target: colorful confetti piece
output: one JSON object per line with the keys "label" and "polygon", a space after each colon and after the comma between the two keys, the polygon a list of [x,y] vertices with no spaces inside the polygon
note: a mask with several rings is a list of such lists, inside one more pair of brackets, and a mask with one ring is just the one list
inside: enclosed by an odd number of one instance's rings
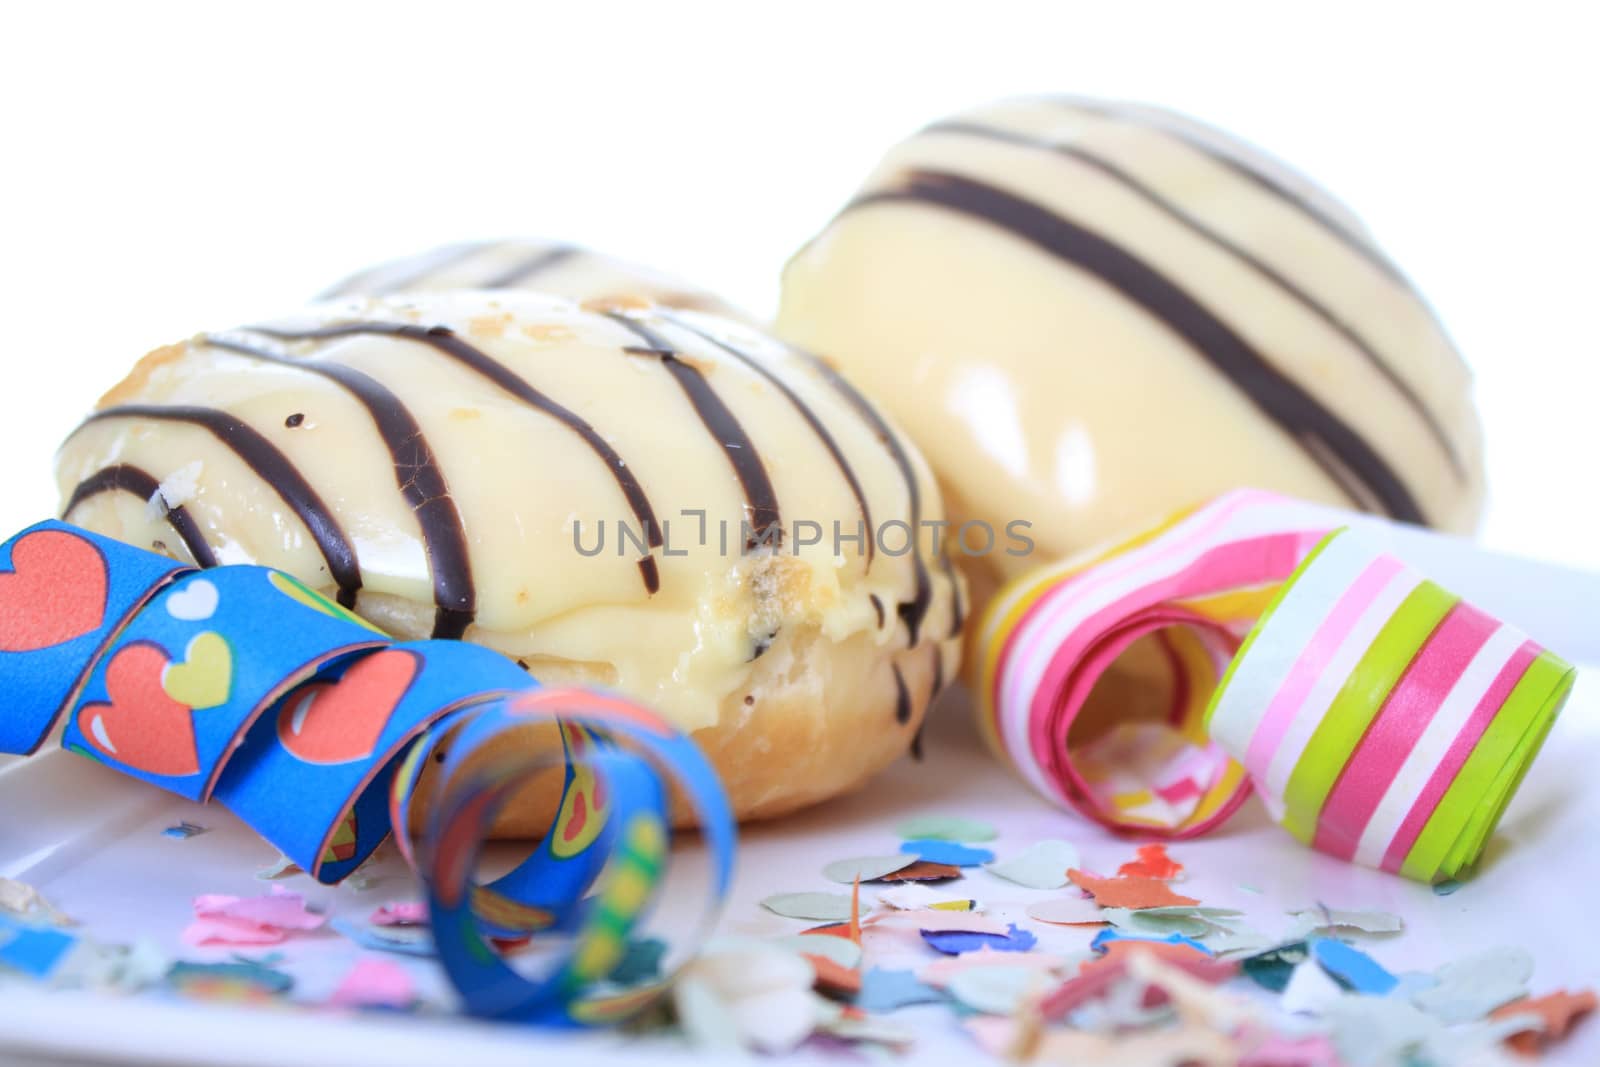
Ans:
{"label": "colorful confetti piece", "polygon": [[936,840],[963,843],[981,843],[991,841],[998,836],[996,828],[990,823],[965,817],[930,814],[904,820],[896,826],[895,833],[905,840]]}
{"label": "colorful confetti piece", "polygon": [[1096,902],[1103,907],[1116,907],[1134,910],[1158,907],[1199,904],[1199,900],[1174,893],[1166,882],[1157,879],[1120,877],[1114,878],[1101,878],[1073,868],[1068,874],[1072,883],[1093,895]]}
{"label": "colorful confetti piece", "polygon": [[798,892],[773,895],[761,900],[761,906],[772,913],[788,918],[816,920],[848,920],[851,915],[851,898],[842,894],[815,892]]}
{"label": "colorful confetti piece", "polygon": [[1003,879],[1029,888],[1045,890],[1061,888],[1068,884],[1067,871],[1079,864],[1078,850],[1069,842],[1058,840],[1044,840],[1035,843],[1020,853],[1007,859],[986,864],[984,869]]}
{"label": "colorful confetti piece", "polygon": [[869,882],[879,880],[885,876],[904,869],[916,861],[916,857],[903,854],[863,857],[836,861],[823,867],[823,875],[831,881],[849,885],[858,880]]}
{"label": "colorful confetti piece", "polygon": [[969,847],[958,843],[933,839],[903,841],[900,851],[916,857],[926,863],[956,867],[972,867],[992,862],[995,857],[989,850]]}

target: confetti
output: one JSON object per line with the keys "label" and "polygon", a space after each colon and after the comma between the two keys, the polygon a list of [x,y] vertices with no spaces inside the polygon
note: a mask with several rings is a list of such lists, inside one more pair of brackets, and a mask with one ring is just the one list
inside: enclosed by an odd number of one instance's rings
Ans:
{"label": "confetti", "polygon": [[196,917],[182,933],[183,941],[194,945],[217,944],[274,944],[282,941],[291,933],[315,930],[325,925],[326,917],[308,910],[300,894],[275,887],[271,893],[253,898],[243,898],[220,894],[208,894],[195,898],[193,905]]}
{"label": "confetti", "polygon": [[668,949],[667,943],[656,937],[629,941],[620,960],[609,977],[609,981],[621,987],[656,981],[661,976],[661,965]]}
{"label": "confetti", "polygon": [[1038,971],[1026,967],[1006,966],[985,966],[972,968],[953,974],[948,984],[948,991],[957,1001],[978,1012],[1001,1015],[1013,1014],[1027,996],[1040,990],[1043,982]]}
{"label": "confetti", "polygon": [[391,927],[375,928],[336,918],[329,922],[329,928],[362,947],[374,950],[421,957],[433,957],[437,955],[431,933],[424,927]]}
{"label": "confetti", "polygon": [[1490,1018],[1497,1020],[1508,1019],[1525,1020],[1528,1026],[1508,1036],[1505,1043],[1520,1053],[1530,1056],[1537,1055],[1546,1043],[1562,1039],[1579,1018],[1596,1010],[1600,1003],[1592,989],[1576,994],[1558,991],[1535,998],[1526,998],[1503,1005],[1491,1012]]}
{"label": "confetti", "polygon": [[1349,944],[1329,938],[1316,938],[1308,942],[1308,949],[1312,958],[1343,987],[1365,995],[1382,996],[1394,990],[1398,983],[1397,979],[1369,956]]}
{"label": "confetti", "polygon": [[1438,984],[1413,994],[1411,1001],[1419,1008],[1448,1024],[1461,1023],[1480,1019],[1494,1009],[1527,996],[1527,983],[1533,972],[1533,960],[1527,952],[1518,947],[1505,947],[1485,951],[1441,966],[1434,973]]}
{"label": "confetti", "polygon": [[968,911],[980,909],[976,901],[969,898],[951,898],[948,892],[941,891],[916,883],[904,883],[882,890],[877,897],[878,903],[900,910],[914,910],[931,909]]}
{"label": "confetti", "polygon": [[1219,1030],[1232,1032],[1253,1024],[1260,1016],[1254,1004],[1219,990],[1216,986],[1236,973],[1235,968],[1186,954],[1172,962],[1141,948],[1128,946],[1126,950],[1126,964],[1129,975],[1148,984],[1142,1001],[1147,1005],[1158,1007],[1170,1000],[1180,1021],[1205,1024]]}
{"label": "confetti", "polygon": [[1169,881],[1176,879],[1184,872],[1184,866],[1168,857],[1164,844],[1154,843],[1138,847],[1136,851],[1137,859],[1123,864],[1119,868],[1117,874],[1121,877],[1138,877]]}
{"label": "confetti", "polygon": [[954,816],[924,815],[902,821],[895,829],[896,834],[904,839],[918,841],[932,840],[965,843],[983,843],[995,839],[998,835],[994,826],[984,821]]}
{"label": "confetti", "polygon": [[889,1021],[843,1013],[823,1023],[822,1027],[827,1033],[852,1041],[865,1041],[898,1047],[913,1043],[916,1035],[913,1031],[897,1026]]}
{"label": "confetti", "polygon": [[760,901],[762,907],[773,913],[787,918],[836,921],[847,920],[851,917],[851,898],[842,894],[815,892],[802,892],[772,895]]}
{"label": "confetti", "polygon": [[161,831],[162,835],[169,838],[184,840],[198,836],[209,832],[209,828],[185,821],[181,821],[175,825],[167,827]]}
{"label": "confetti", "polygon": [[903,841],[900,851],[914,856],[927,863],[957,867],[971,867],[992,862],[996,857],[989,850],[969,847],[958,843],[932,839]]}
{"label": "confetti", "polygon": [[732,940],[710,943],[701,955],[687,964],[673,990],[679,1016],[693,1040],[703,1047],[731,1047],[753,1048],[771,1055],[792,1051],[813,1032],[817,1021],[817,999],[812,991],[816,973],[810,962],[771,944]]}
{"label": "confetti", "polygon": [[925,965],[916,972],[916,978],[925,985],[944,989],[953,976],[969,968],[998,966],[1023,967],[1050,974],[1057,972],[1068,963],[1062,956],[1041,952],[1008,952],[985,946],[974,951],[938,960]]}
{"label": "confetti", "polygon": [[1270,1035],[1249,1049],[1238,1062],[1238,1067],[1340,1067],[1333,1043],[1325,1035],[1314,1034],[1300,1037]]}
{"label": "confetti", "polygon": [[1236,927],[1211,934],[1204,939],[1209,949],[1219,957],[1232,953],[1254,955],[1280,945],[1282,941],[1282,937],[1272,937],[1248,927]]}
{"label": "confetti", "polygon": [[1102,910],[1103,917],[1113,925],[1132,935],[1162,937],[1174,933],[1193,938],[1202,938],[1218,929],[1217,925],[1203,916],[1182,910],[1170,912],[1166,909],[1133,910],[1121,908],[1107,908]]}
{"label": "confetti", "polygon": [[0,916],[9,915],[25,919],[43,918],[57,926],[74,925],[74,921],[56,909],[44,895],[33,886],[12,878],[0,877]]}
{"label": "confetti", "polygon": [[936,951],[949,955],[958,955],[975,951],[984,947],[1003,952],[1023,952],[1032,949],[1038,941],[1034,935],[1011,923],[1004,934],[971,933],[956,931],[923,931],[923,940]]}
{"label": "confetti", "polygon": [[398,901],[385,904],[376,909],[369,917],[368,922],[377,926],[396,926],[423,925],[429,922],[428,906],[422,901]]}
{"label": "confetti", "polygon": [[864,857],[836,861],[823,867],[823,875],[830,880],[844,884],[852,884],[858,879],[869,882],[878,880],[889,874],[902,870],[916,861],[916,857],[904,854]]}
{"label": "confetti", "polygon": [[357,962],[344,977],[329,999],[329,1006],[341,1008],[373,1008],[404,1010],[413,1006],[417,999],[414,980],[406,970],[390,960],[380,959],[366,959]]}
{"label": "confetti", "polygon": [[49,977],[78,943],[77,937],[59,929],[30,925],[0,915],[0,973],[11,970],[35,979],[44,979]]}
{"label": "confetti", "polygon": [[1322,1015],[1328,1007],[1342,998],[1343,992],[1338,982],[1321,966],[1310,958],[1295,966],[1281,994],[1280,1006],[1285,1013]]}
{"label": "confetti", "polygon": [[941,1002],[944,998],[940,991],[924,984],[910,971],[873,968],[863,973],[861,990],[855,1001],[857,1007],[871,1014],[888,1013],[910,1005]]}
{"label": "confetti", "polygon": [[272,881],[298,874],[304,873],[300,867],[286,856],[280,854],[277,860],[265,867],[259,869],[254,873],[257,880]]}
{"label": "confetti", "polygon": [[1021,853],[1008,859],[986,864],[985,869],[1003,879],[1032,889],[1059,889],[1068,884],[1067,870],[1077,866],[1079,859],[1078,850],[1068,842],[1059,840],[1042,840],[1032,845]]}
{"label": "confetti", "polygon": [[850,967],[843,965],[824,955],[808,954],[802,957],[812,965],[815,975],[814,987],[819,992],[829,995],[849,998],[860,992],[862,980],[860,972]]}
{"label": "confetti", "polygon": [[1097,952],[1105,951],[1112,943],[1125,942],[1145,944],[1161,944],[1184,945],[1208,956],[1212,955],[1210,950],[1198,941],[1175,932],[1162,937],[1150,936],[1131,936],[1114,929],[1105,929],[1096,934],[1090,944],[1091,949]]}
{"label": "confetti", "polygon": [[1297,922],[1295,938],[1323,931],[1356,932],[1367,934],[1398,934],[1404,930],[1404,922],[1398,915],[1380,911],[1354,911],[1320,908],[1289,913]]}
{"label": "confetti", "polygon": [[1165,881],[1146,878],[1101,878],[1073,868],[1068,874],[1072,883],[1093,895],[1097,904],[1103,907],[1117,907],[1135,910],[1167,906],[1198,905],[1200,901],[1173,892]]}
{"label": "confetti", "polygon": [[355,892],[366,892],[384,882],[385,877],[374,875],[363,869],[358,869],[340,884]]}
{"label": "confetti", "polygon": [[686,1037],[693,1046],[706,1051],[735,1052],[743,1049],[743,1038],[737,1021],[708,983],[696,979],[690,975],[683,975],[673,984],[672,993],[676,1018]]}
{"label": "confetti", "polygon": [[1103,910],[1092,900],[1079,897],[1068,897],[1030,903],[1027,907],[1026,914],[1037,921],[1066,925],[1081,925],[1102,924],[1108,922]]}
{"label": "confetti", "polygon": [[961,871],[958,866],[924,861],[917,861],[904,868],[883,877],[882,881],[893,882],[921,882],[944,881],[961,877]]}
{"label": "confetti", "polygon": [[838,921],[802,930],[798,936],[826,936],[839,938],[854,942],[858,940],[848,921]]}
{"label": "confetti", "polygon": [[273,999],[290,991],[294,983],[291,976],[262,962],[236,959],[230,962],[206,963],[178,962],[167,972],[166,981],[171,987],[182,994],[200,999],[230,1001],[257,1001]]}
{"label": "confetti", "polygon": [[1381,1067],[1401,1063],[1456,1063],[1461,1061],[1453,1057],[1441,1059],[1426,1052],[1441,1037],[1442,1025],[1407,1002],[1393,998],[1337,997],[1327,1003],[1326,1017],[1333,1027],[1333,1038],[1342,1063],[1355,1067]]}
{"label": "confetti", "polygon": [[855,968],[860,965],[863,953],[860,945],[844,937],[816,937],[803,934],[777,939],[773,942],[804,956],[823,956],[845,968]]}
{"label": "confetti", "polygon": [[1159,942],[1121,940],[1105,945],[1105,953],[1082,964],[1078,973],[1040,1001],[1039,1012],[1043,1018],[1053,1020],[1062,1018],[1082,1005],[1105,996],[1127,973],[1129,962],[1135,955],[1149,955],[1209,982],[1217,982],[1236,973],[1235,966],[1213,960],[1188,945]]}
{"label": "confetti", "polygon": [[872,920],[871,925],[890,927],[912,927],[924,932],[960,932],[981,933],[1006,936],[1009,928],[1005,922],[979,913],[929,909],[914,911],[896,911],[879,915]]}
{"label": "confetti", "polygon": [[1285,945],[1279,945],[1240,961],[1241,971],[1262,987],[1272,992],[1280,993],[1284,991],[1296,967],[1307,959],[1309,955],[1305,942],[1296,942]]}

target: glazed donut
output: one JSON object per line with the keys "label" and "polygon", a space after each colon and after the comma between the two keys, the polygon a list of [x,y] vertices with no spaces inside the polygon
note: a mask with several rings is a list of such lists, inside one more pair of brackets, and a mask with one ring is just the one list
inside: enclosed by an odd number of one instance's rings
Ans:
{"label": "glazed donut", "polygon": [[510,239],[497,241],[465,242],[448,245],[374,265],[348,277],[322,292],[320,300],[472,288],[529,290],[563,296],[581,303],[587,301],[615,302],[641,298],[665,307],[703,311],[746,322],[749,317],[717,296],[659,269],[567,243],[533,239]]}
{"label": "glazed donut", "polygon": [[1151,107],[1074,98],[1003,101],[935,123],[892,149],[851,203],[786,266],[778,334],[831,357],[897,418],[930,459],[954,520],[1028,521],[1035,555],[963,556],[977,598],[997,581],[1152,524],[1173,511],[1239,486],[1254,486],[1456,531],[1473,528],[1483,500],[1483,461],[1468,372],[1424,300],[1352,215],[1312,183],[1257,149],[1193,120]]}
{"label": "glazed donut", "polygon": [[[658,709],[703,744],[743,818],[777,815],[853,788],[910,746],[930,700],[957,670],[964,611],[962,582],[931,534],[900,551],[905,529],[935,527],[943,516],[938,490],[921,457],[860,393],[821,360],[714,316],[631,302],[583,307],[557,296],[472,290],[320,304],[291,319],[198,337],[149,353],[64,443],[56,464],[64,519],[198,564],[256,562],[285,569],[398,637],[464,637],[516,657],[541,681],[609,686]],[[508,835],[533,830],[540,813],[515,806],[498,828]]]}

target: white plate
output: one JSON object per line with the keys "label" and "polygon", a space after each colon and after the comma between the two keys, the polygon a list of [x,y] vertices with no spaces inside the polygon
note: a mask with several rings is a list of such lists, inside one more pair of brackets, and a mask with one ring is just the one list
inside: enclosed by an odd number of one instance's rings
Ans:
{"label": "white plate", "polygon": [[[1315,905],[1393,911],[1406,918],[1407,932],[1369,948],[1391,970],[1421,970],[1483,948],[1509,943],[1527,946],[1537,960],[1532,991],[1600,986],[1600,949],[1590,899],[1600,881],[1594,826],[1600,825],[1600,687],[1585,676],[1504,820],[1478,876],[1451,896],[1307,851],[1269,822],[1254,801],[1220,831],[1170,850],[1191,872],[1182,890],[1209,905],[1241,908],[1269,933],[1288,925],[1286,912]],[[101,942],[150,937],[183,959],[225,959],[229,949],[185,949],[177,939],[198,892],[254,894],[265,890],[253,873],[273,860],[275,852],[222,810],[180,802],[69,754],[57,752],[0,768],[0,873],[32,882]],[[108,998],[10,983],[0,987],[0,1060],[99,1063],[268,1065],[328,1062],[353,1065],[528,1064],[543,1052],[572,1057],[571,1036],[460,1021],[235,1008],[173,999]],[[983,817],[1001,827],[1002,837],[988,847],[1003,856],[1043,837],[1065,837],[1078,845],[1086,867],[1107,873],[1132,855],[1132,845],[1049,807],[1010,776],[983,750],[959,690],[945,697],[928,736],[926,762],[902,761],[858,793],[784,820],[743,829],[736,887],[720,932],[763,937],[792,933],[804,925],[760,910],[758,900],[779,891],[836,889],[819,874],[826,861],[896,849],[895,823],[912,813],[947,812]],[[297,982],[296,997],[322,999],[359,950],[331,933],[276,945]],[[367,890],[317,887],[302,875],[285,882],[337,916],[363,917],[382,901],[415,895],[407,873],[392,859],[378,870],[385,880]],[[915,1008],[893,1015],[922,1034],[913,1061],[971,1060],[976,1050],[944,1008]],[[582,1051],[619,1062],[683,1061],[681,1045],[598,1035]],[[1011,885],[980,871],[962,885],[995,911],[1019,914],[1028,902],[1050,896]],[[1544,1064],[1600,1064],[1600,1020],[1588,1020]],[[1081,952],[1093,931],[1065,928],[1045,933],[1043,947]],[[444,995],[432,963],[387,956],[411,968],[426,991]],[[184,818],[212,829],[187,841],[163,837],[161,829]]]}

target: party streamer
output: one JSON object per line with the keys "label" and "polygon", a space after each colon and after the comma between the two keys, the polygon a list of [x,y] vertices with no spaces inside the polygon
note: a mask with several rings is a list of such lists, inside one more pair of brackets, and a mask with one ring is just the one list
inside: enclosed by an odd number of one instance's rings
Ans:
{"label": "party streamer", "polygon": [[[508,658],[477,645],[445,641],[396,642],[284,572],[237,564],[199,571],[58,521],[34,526],[0,546],[0,684],[9,696],[0,718],[0,752],[31,754],[63,719],[66,748],[189,799],[223,803],[319,881],[334,884],[355,870],[391,832],[425,885],[438,955],[471,1014],[556,1025],[600,1024],[626,1017],[656,998],[714,920],[730,881],[736,827],[720,783],[696,746],[650,712],[617,696],[580,689],[542,688]],[[669,785],[695,812],[711,872],[693,884],[707,897],[698,929],[677,941],[660,978],[625,988],[607,981],[668,881]],[[508,873],[483,885],[473,878],[494,815],[550,765],[565,768],[558,815],[532,855]],[[532,936],[539,973],[532,978],[506,964],[489,939]],[[563,754],[531,752],[507,739],[540,724],[558,732]],[[437,771],[420,838],[409,835],[411,803],[430,765]]]}
{"label": "party streamer", "polygon": [[1572,688],[1576,671],[1514,627],[1501,623],[1373,546],[1357,532],[1340,529],[1313,550],[1259,621],[1212,698],[1206,717],[1211,736],[1245,765],[1272,815],[1303,842],[1344,859],[1430,882],[1453,877],[1476,860]]}
{"label": "party streamer", "polygon": [[[1232,493],[1109,550],[1042,569],[1000,592],[981,624],[978,699],[981,727],[993,747],[1045,796],[1109,827],[1156,838],[1198,835],[1228,817],[1255,784],[1278,819],[1304,842],[1347,859],[1428,880],[1448,876],[1476,858],[1572,683],[1572,669],[1518,633],[1428,582],[1373,546],[1368,525],[1319,550],[1343,514],[1254,490]],[[1428,534],[1401,532],[1394,536],[1413,546]]]}

